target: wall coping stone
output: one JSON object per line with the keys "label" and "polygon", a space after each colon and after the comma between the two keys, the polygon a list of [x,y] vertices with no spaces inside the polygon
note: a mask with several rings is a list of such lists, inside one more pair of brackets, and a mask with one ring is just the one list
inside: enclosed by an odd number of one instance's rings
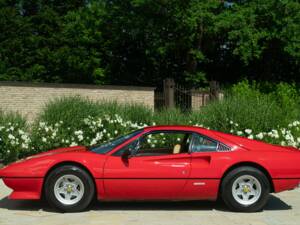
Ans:
{"label": "wall coping stone", "polygon": [[3,86],[8,86],[25,87],[29,87],[50,88],[66,88],[87,89],[102,89],[119,90],[123,90],[148,91],[152,91],[156,89],[156,87],[150,87],[132,86],[112,85],[99,85],[81,84],[61,83],[40,83],[28,82],[8,81],[0,81],[0,87]]}

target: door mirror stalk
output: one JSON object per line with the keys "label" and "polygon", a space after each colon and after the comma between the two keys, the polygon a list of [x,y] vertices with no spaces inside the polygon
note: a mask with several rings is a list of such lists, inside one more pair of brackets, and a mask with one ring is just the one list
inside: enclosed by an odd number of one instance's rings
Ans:
{"label": "door mirror stalk", "polygon": [[129,149],[125,149],[123,153],[122,154],[122,158],[123,160],[127,160],[132,157],[132,151]]}

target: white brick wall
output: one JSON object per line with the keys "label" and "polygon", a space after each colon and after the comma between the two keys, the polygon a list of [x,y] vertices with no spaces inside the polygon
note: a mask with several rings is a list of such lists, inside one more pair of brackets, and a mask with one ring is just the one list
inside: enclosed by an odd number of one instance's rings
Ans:
{"label": "white brick wall", "polygon": [[69,96],[75,96],[77,95],[88,98],[95,101],[108,100],[116,101],[122,103],[138,103],[143,104],[153,109],[154,107],[154,88],[150,87],[119,86],[107,86],[87,85],[65,84],[38,84],[18,82],[0,82],[0,109],[7,111],[13,111],[18,112],[25,116],[30,120],[33,120],[34,118],[49,100],[60,97]]}

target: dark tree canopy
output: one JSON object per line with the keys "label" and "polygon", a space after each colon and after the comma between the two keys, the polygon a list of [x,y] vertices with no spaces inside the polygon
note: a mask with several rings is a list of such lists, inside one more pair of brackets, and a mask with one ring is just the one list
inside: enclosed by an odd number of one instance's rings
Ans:
{"label": "dark tree canopy", "polygon": [[109,84],[159,85],[165,77],[172,77],[177,81],[187,85],[200,86],[210,79],[231,83],[243,78],[265,81],[300,81],[300,3],[296,0],[239,0],[233,1],[211,0],[204,1],[194,0],[86,0],[0,0],[0,80]]}

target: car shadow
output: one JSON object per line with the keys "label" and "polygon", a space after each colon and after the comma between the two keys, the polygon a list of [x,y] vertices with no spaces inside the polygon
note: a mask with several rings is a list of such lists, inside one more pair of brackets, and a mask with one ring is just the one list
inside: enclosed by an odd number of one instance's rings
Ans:
{"label": "car shadow", "polygon": [[[173,201],[137,202],[102,202],[94,201],[89,208],[89,210],[96,211],[122,211],[139,210],[143,211],[147,210],[151,211],[155,210],[164,211],[182,211],[203,210],[210,211],[214,210],[221,211],[229,211],[228,209],[222,201],[213,202],[207,201]],[[6,197],[0,200],[0,208],[11,210],[32,211],[38,211],[40,210],[48,212],[56,212],[44,201],[20,200],[10,200]],[[275,195],[271,195],[269,200],[267,204],[264,209],[265,211],[284,210],[289,210],[293,208]]]}

